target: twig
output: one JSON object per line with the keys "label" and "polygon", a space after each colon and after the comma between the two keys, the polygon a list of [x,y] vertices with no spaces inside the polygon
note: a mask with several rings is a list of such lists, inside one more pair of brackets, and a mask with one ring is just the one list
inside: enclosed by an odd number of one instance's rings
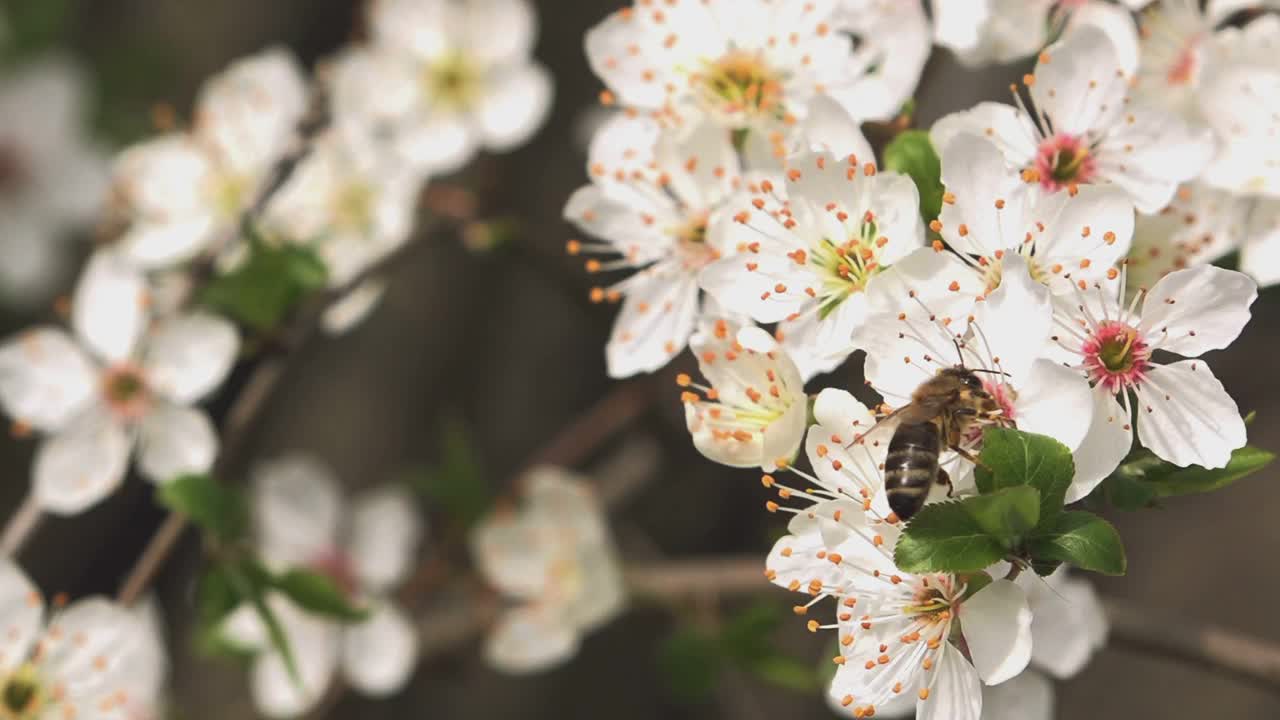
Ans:
{"label": "twig", "polygon": [[1274,692],[1280,692],[1280,647],[1229,629],[1180,617],[1170,617],[1145,607],[1136,607],[1114,599],[1104,599],[1103,603],[1111,623],[1111,642],[1117,647],[1179,661]]}
{"label": "twig", "polygon": [[29,492],[20,505],[10,517],[5,526],[3,533],[0,537],[0,558],[12,558],[18,555],[39,526],[44,516],[43,512],[36,500],[34,492]]}
{"label": "twig", "polygon": [[[1181,662],[1274,692],[1280,692],[1280,647],[1230,629],[1180,617],[1173,617],[1112,598],[1102,601],[1111,626],[1110,641],[1114,647]],[[765,592],[773,587],[763,576],[763,558],[727,556],[640,566],[626,569],[626,578],[633,592],[660,598],[682,598],[710,591],[721,594],[747,594]]]}
{"label": "twig", "polygon": [[[284,373],[294,352],[287,353],[264,359],[250,377],[224,418],[218,460],[212,472],[216,476],[237,464],[254,422]],[[132,605],[146,588],[172,552],[187,525],[187,518],[179,513],[172,513],[152,538],[125,580],[118,595],[118,600],[125,605]],[[408,244],[366,268],[348,284],[317,295],[298,311],[298,318],[282,344],[291,351],[296,350],[315,330],[321,316],[330,303],[372,275],[381,272],[394,261],[402,260],[411,248],[425,246],[424,240]]]}

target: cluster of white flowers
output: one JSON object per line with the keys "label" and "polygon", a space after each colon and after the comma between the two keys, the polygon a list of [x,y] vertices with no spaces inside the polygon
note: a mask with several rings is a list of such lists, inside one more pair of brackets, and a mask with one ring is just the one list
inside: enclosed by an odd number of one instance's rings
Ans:
{"label": "cluster of white flowers", "polygon": [[[35,213],[44,219],[104,206],[111,239],[86,264],[69,309],[74,338],[54,327],[31,328],[0,346],[0,402],[21,434],[33,429],[45,435],[33,466],[34,493],[44,510],[62,514],[80,513],[112,492],[125,476],[134,445],[142,474],[157,482],[210,469],[217,454],[218,437],[207,415],[192,405],[219,389],[238,357],[241,334],[233,321],[193,307],[200,283],[243,267],[254,248],[244,232],[247,218],[253,221],[255,241],[271,247],[300,246],[312,250],[324,265],[330,287],[351,291],[331,307],[324,326],[339,332],[359,321],[376,303],[384,284],[374,277],[355,284],[369,268],[410,240],[427,175],[460,168],[481,147],[503,151],[525,141],[544,119],[552,91],[546,72],[529,59],[537,23],[527,0],[488,0],[463,4],[450,0],[389,0],[371,5],[368,22],[375,31],[369,43],[345,49],[321,65],[313,88],[293,55],[277,47],[235,62],[200,89],[189,128],[175,129],[122,150],[114,162],[108,203],[104,183],[91,187],[84,142],[72,133],[79,119],[77,91],[60,65],[32,69],[13,82],[13,133],[5,133],[0,172],[14,171],[14,203],[28,196],[61,205]],[[309,130],[320,113],[328,120],[323,130]],[[30,278],[36,273],[7,262],[6,267]],[[32,100],[31,94],[57,96],[57,103]],[[22,213],[4,213],[7,223]]]}
{"label": "cluster of white flowers", "polygon": [[[507,151],[527,141],[547,117],[553,92],[549,74],[530,57],[538,23],[529,0],[380,0],[367,7],[368,38],[319,63],[311,77],[289,51],[275,47],[236,61],[201,87],[188,125],[169,107],[155,113],[163,133],[121,150],[112,163],[85,138],[82,82],[68,61],[51,59],[6,73],[0,88],[0,297],[39,296],[58,266],[51,235],[96,220],[100,240],[84,267],[72,298],[57,305],[71,332],[45,323],[0,343],[0,405],[13,422],[14,435],[41,434],[32,467],[32,506],[37,512],[71,516],[91,509],[122,484],[134,458],[139,474],[158,484],[211,471],[219,454],[219,433],[200,403],[216,394],[246,351],[270,349],[270,332],[282,329],[277,317],[296,306],[293,274],[308,273],[303,293],[323,283],[340,296],[321,319],[324,329],[340,333],[358,322],[376,305],[385,283],[369,273],[411,238],[428,178],[462,169],[480,150]],[[340,522],[338,488],[327,470],[294,458],[264,467],[257,479],[256,520],[262,555],[270,573],[301,567],[321,573],[371,616],[350,626],[307,614],[282,593],[269,594],[266,607],[241,607],[225,622],[226,637],[256,654],[253,694],[263,713],[294,717],[314,705],[340,665],[353,688],[381,696],[402,688],[417,661],[417,632],[388,595],[407,574],[421,530],[416,508],[392,489],[356,501],[349,525]],[[153,635],[127,626],[134,611],[91,600],[57,612],[42,632],[42,605],[16,567],[0,569],[0,617],[13,622],[0,640],[0,718],[136,718],[151,714],[162,674],[152,660],[133,652]],[[292,652],[280,646],[271,616],[283,627]]]}
{"label": "cluster of white flowers", "polygon": [[[587,53],[616,114],[599,127],[588,152],[591,183],[570,198],[564,216],[592,239],[570,240],[570,254],[589,253],[588,272],[635,271],[592,292],[592,300],[623,303],[605,354],[614,377],[658,370],[690,346],[707,384],[679,375],[694,446],[717,463],[765,470],[765,485],[804,507],[768,506],[796,513],[789,536],[774,546],[767,572],[777,584],[813,596],[797,613],[827,597],[835,600],[836,628],[842,645],[831,698],[857,718],[915,709],[918,718],[978,719],[983,713],[983,687],[1017,678],[1017,687],[987,692],[991,703],[1018,702],[1021,718],[1051,715],[1043,681],[1020,675],[1031,660],[1056,678],[1076,673],[1106,633],[1089,586],[1065,579],[977,582],[970,575],[902,573],[893,560],[902,521],[889,509],[883,473],[888,438],[866,439],[885,413],[909,403],[920,384],[957,365],[977,372],[1003,426],[1052,437],[1072,452],[1075,470],[1065,502],[1087,497],[1130,454],[1134,439],[1172,465],[1222,468],[1246,439],[1238,407],[1199,356],[1232,343],[1249,319],[1258,284],[1246,274],[1205,264],[1240,248],[1243,269],[1264,282],[1273,281],[1280,213],[1274,206],[1278,17],[1267,15],[1219,30],[1228,16],[1259,3],[1163,1],[1134,18],[1139,2],[932,2],[933,39],[971,65],[1039,56],[1009,105],[986,102],[939,119],[927,134],[941,162],[942,212],[922,220],[923,187],[878,163],[859,128],[861,121],[891,119],[914,90],[931,37],[919,3],[759,0],[723,3],[637,1],[587,33]],[[884,399],[874,413],[841,389],[806,394],[805,383],[842,365],[856,350],[865,352],[865,382]],[[954,497],[976,493],[973,456],[981,447],[981,432],[944,445],[942,463]],[[795,468],[802,447],[812,474]]]}

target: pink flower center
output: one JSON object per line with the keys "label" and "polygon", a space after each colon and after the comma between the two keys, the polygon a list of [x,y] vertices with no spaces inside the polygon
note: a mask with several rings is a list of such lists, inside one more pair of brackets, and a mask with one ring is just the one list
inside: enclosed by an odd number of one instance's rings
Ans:
{"label": "pink flower center", "polygon": [[1082,347],[1086,368],[1092,381],[1111,392],[1117,392],[1140,383],[1151,366],[1150,359],[1151,351],[1137,329],[1125,323],[1114,321],[1101,323]]}
{"label": "pink flower center", "polygon": [[1168,84],[1177,86],[1190,84],[1195,78],[1199,65],[1199,37],[1189,39],[1167,71],[1166,78]]}
{"label": "pink flower center", "polygon": [[1072,185],[1090,183],[1096,172],[1096,163],[1087,145],[1082,138],[1064,133],[1058,133],[1041,141],[1034,163],[1041,186],[1047,191],[1055,192]]}
{"label": "pink flower center", "polygon": [[354,565],[350,557],[343,551],[336,549],[328,549],[311,560],[309,566],[312,570],[329,578],[340,591],[349,599],[355,598],[358,592],[359,584]]}
{"label": "pink flower center", "polygon": [[140,368],[128,363],[124,363],[108,369],[102,374],[101,387],[102,396],[106,404],[117,417],[126,420],[134,420],[145,414],[151,405],[152,396],[146,380]]}

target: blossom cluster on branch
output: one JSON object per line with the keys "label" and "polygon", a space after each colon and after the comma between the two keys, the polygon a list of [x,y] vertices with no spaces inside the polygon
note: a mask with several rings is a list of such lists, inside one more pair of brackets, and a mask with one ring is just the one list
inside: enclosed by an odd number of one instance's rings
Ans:
{"label": "blossom cluster on branch", "polygon": [[[795,608],[812,630],[831,629],[839,639],[830,699],[847,714],[979,719],[1014,707],[1019,718],[1051,714],[1043,683],[1022,678],[1031,661],[1059,678],[1077,673],[1106,632],[1091,588],[1065,574],[1065,566],[1121,575],[1127,562],[1115,528],[1076,502],[1106,499],[1119,483],[1153,498],[1214,489],[1271,459],[1246,445],[1246,420],[1201,355],[1229,346],[1245,328],[1259,283],[1275,281],[1275,95],[1278,18],[1246,2],[1155,2],[1073,2],[932,2],[932,37],[970,66],[1035,57],[1035,68],[1010,87],[1012,103],[983,102],[912,131],[909,105],[930,45],[929,22],[919,4],[857,1],[637,2],[590,30],[585,43],[606,104],[618,108],[592,139],[588,184],[569,199],[564,215],[589,238],[569,241],[590,273],[632,271],[592,291],[592,300],[621,303],[606,353],[610,375],[623,377],[663,367],[689,346],[705,381],[679,375],[691,439],[702,455],[722,464],[763,469],[769,510],[795,516],[765,564],[770,581],[808,597]],[[862,354],[870,408],[833,382],[854,353]],[[894,136],[877,158],[860,127],[885,123]],[[1241,272],[1208,264],[1239,251]],[[1050,609],[1045,592],[1073,601]]]}
{"label": "blossom cluster on branch", "polygon": [[[759,471],[767,512],[789,516],[785,532],[762,558],[759,584],[787,589],[805,628],[834,635],[831,672],[818,678],[770,652],[771,615],[749,612],[685,641],[696,657],[713,652],[796,690],[824,685],[829,705],[843,716],[966,720],[1052,717],[1053,680],[1075,676],[1106,641],[1109,623],[1085,571],[1122,576],[1129,565],[1119,533],[1098,511],[1144,509],[1162,499],[1217,490],[1271,463],[1273,454],[1247,445],[1247,419],[1202,356],[1229,347],[1246,328],[1260,286],[1278,283],[1280,251],[1280,18],[1264,0],[634,0],[588,30],[583,46],[606,112],[590,136],[586,183],[566,199],[562,217],[580,233],[565,248],[601,280],[589,300],[620,305],[603,356],[614,379],[673,369],[692,446],[714,463]],[[241,436],[290,352],[315,327],[340,335],[375,310],[389,280],[382,270],[431,220],[474,220],[471,192],[439,183],[485,152],[509,152],[529,140],[550,114],[554,81],[532,52],[539,25],[531,0],[370,0],[357,39],[308,69],[281,47],[238,59],[202,85],[186,122],[169,106],[155,109],[156,134],[121,149],[110,162],[81,132],[77,91],[58,62],[30,65],[1,86],[0,181],[0,252],[26,247],[0,269],[0,299],[54,273],[55,256],[27,249],[33,235],[95,220],[97,238],[72,292],[51,317],[0,343],[0,404],[19,438],[36,435],[29,496],[0,537],[0,718],[136,720],[164,712],[168,661],[161,618],[144,591],[188,525],[200,531],[203,564],[192,595],[198,649],[245,660],[255,707],[272,718],[320,711],[346,687],[379,698],[403,689],[426,650],[428,590],[489,591],[468,610],[485,620],[484,658],[503,673],[535,673],[569,660],[589,635],[658,583],[629,575],[606,515],[613,498],[549,459],[519,477],[506,497],[487,498],[466,443],[447,435],[440,461],[416,486],[442,523],[440,544],[425,551],[423,510],[403,486],[386,485],[345,498],[336,474],[309,453],[253,463],[247,493],[235,487]],[[88,512],[118,490],[136,470],[170,514],[115,599],[46,600],[16,561],[38,518]],[[914,129],[917,88],[936,44],[971,69],[1021,61],[1034,68],[1010,86],[1009,102],[980,102]],[[455,573],[456,555],[468,555],[474,573]],[[618,428],[601,422],[588,445]]]}

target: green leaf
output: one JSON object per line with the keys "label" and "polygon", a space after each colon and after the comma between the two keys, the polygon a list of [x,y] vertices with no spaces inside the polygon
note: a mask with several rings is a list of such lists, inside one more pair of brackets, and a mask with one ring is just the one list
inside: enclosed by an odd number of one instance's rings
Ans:
{"label": "green leaf", "polygon": [[240,561],[224,565],[228,580],[237,593],[252,605],[261,618],[268,631],[268,635],[273,647],[280,655],[293,682],[300,687],[302,683],[294,653],[281,623],[266,601],[267,593],[272,577],[270,572],[254,559],[244,559]]}
{"label": "green leaf", "polygon": [[721,631],[719,641],[726,656],[743,665],[749,664],[762,656],[772,653],[772,645],[771,636],[781,625],[786,617],[784,608],[775,603],[759,602],[740,611],[726,621]]}
{"label": "green leaf", "polygon": [[1114,527],[1099,516],[1083,511],[1073,511],[1060,514],[1049,524],[1041,529],[1027,544],[1034,562],[1068,563],[1082,569],[1110,575],[1123,575],[1126,571],[1127,562],[1121,538]]}
{"label": "green leaf", "polygon": [[1038,524],[1040,519],[1040,493],[1035,487],[1027,486],[1005,488],[994,493],[966,498],[959,503],[973,518],[983,532],[1002,541],[1006,548],[1011,548]]}
{"label": "green leaf", "polygon": [[234,581],[229,577],[227,569],[217,563],[208,568],[198,582],[196,592],[196,614],[195,647],[203,656],[223,658],[240,662],[252,657],[252,650],[240,646],[228,639],[222,631],[222,624],[230,614],[246,600],[237,590]]}
{"label": "green leaf", "polygon": [[[768,684],[789,690],[806,693],[818,690],[822,685],[819,673],[810,663],[803,662],[794,657],[778,653],[773,653],[758,658],[747,664],[746,670]],[[827,662],[834,667],[834,663]]]}
{"label": "green leaf", "polygon": [[885,168],[910,176],[915,183],[919,192],[922,218],[927,222],[936,218],[940,212],[944,190],[940,178],[941,166],[939,157],[932,145],[927,131],[919,130],[907,130],[896,136],[884,149]]}
{"label": "green leaf", "polygon": [[259,331],[268,331],[277,327],[302,298],[325,287],[328,275],[325,264],[312,249],[287,243],[275,246],[253,235],[249,240],[249,256],[242,265],[228,273],[214,278],[200,295],[201,303],[230,316],[249,328]]}
{"label": "green leaf", "polygon": [[345,622],[358,622],[366,620],[370,614],[367,609],[354,606],[349,602],[345,594],[332,579],[325,575],[312,571],[301,569],[293,569],[272,578],[270,585],[281,592],[302,609],[314,614],[337,618]]}
{"label": "green leaf", "polygon": [[1074,476],[1074,462],[1069,449],[1053,438],[1008,428],[988,427],[983,434],[983,448],[974,474],[980,493],[989,494],[1004,488],[1026,485],[1036,488],[1040,494],[1040,522],[1047,522],[1062,511],[1066,493]]}
{"label": "green leaf", "polygon": [[485,483],[477,454],[463,425],[455,420],[443,424],[439,444],[441,457],[436,465],[415,475],[413,479],[414,486],[433,508],[441,510],[465,527],[471,526],[489,510],[493,500],[490,489]]}
{"label": "green leaf", "polygon": [[1227,486],[1266,467],[1275,460],[1275,453],[1251,446],[1245,446],[1234,451],[1226,467],[1217,469],[1208,469],[1197,466],[1182,468],[1171,467],[1170,471],[1148,482],[1159,497],[1169,497],[1210,492]]}
{"label": "green leaf", "polygon": [[895,564],[906,572],[977,572],[1002,559],[1007,551],[1000,539],[989,534],[981,527],[962,501],[938,503],[926,506],[911,521],[895,546]]}
{"label": "green leaf", "polygon": [[1100,487],[1110,505],[1122,511],[1131,512],[1150,507],[1155,504],[1158,494],[1151,484],[1139,478],[1135,478],[1121,473],[1114,473],[1105,479]]}
{"label": "green leaf", "polygon": [[23,58],[39,54],[65,42],[70,19],[77,3],[72,0],[17,0],[4,4],[3,10],[7,26],[4,53],[9,58]]}
{"label": "green leaf", "polygon": [[171,510],[186,515],[194,524],[220,542],[229,543],[241,538],[248,526],[248,511],[246,502],[239,492],[220,483],[208,475],[184,475],[160,486],[158,496],[161,503]]}
{"label": "green leaf", "polygon": [[717,640],[693,628],[682,628],[667,637],[661,644],[659,649],[658,664],[667,686],[676,697],[687,702],[704,701],[711,695],[724,664],[724,658]]}
{"label": "green leaf", "polygon": [[1161,459],[1146,449],[1139,450],[1126,459],[1103,483],[1108,501],[1121,510],[1135,510],[1152,505],[1156,499],[1209,492],[1224,488],[1266,467],[1275,460],[1275,453],[1251,446],[1245,446],[1234,451],[1227,465],[1217,469],[1207,469],[1199,466],[1179,467]]}

